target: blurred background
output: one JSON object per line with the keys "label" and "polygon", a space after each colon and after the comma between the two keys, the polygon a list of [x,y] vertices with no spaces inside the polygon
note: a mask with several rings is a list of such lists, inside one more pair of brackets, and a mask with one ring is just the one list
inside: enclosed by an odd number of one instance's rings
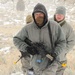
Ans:
{"label": "blurred background", "polygon": [[[38,3],[40,3],[44,4],[48,12],[48,14],[49,18],[53,17],[53,16],[55,12],[56,7],[61,5],[65,6],[67,10],[66,19],[73,28],[75,32],[75,0],[0,0],[0,75],[23,75],[22,72],[21,67],[21,63],[20,61],[16,64],[13,63],[18,60],[20,56],[20,53],[13,44],[13,41],[12,40],[14,35],[24,26],[25,26],[26,22],[25,24],[26,20],[25,22],[26,17],[28,14],[32,14],[34,6]],[[73,50],[70,51],[67,55],[68,62],[67,66],[67,70],[66,68],[64,75],[75,75],[75,48],[74,46]]]}

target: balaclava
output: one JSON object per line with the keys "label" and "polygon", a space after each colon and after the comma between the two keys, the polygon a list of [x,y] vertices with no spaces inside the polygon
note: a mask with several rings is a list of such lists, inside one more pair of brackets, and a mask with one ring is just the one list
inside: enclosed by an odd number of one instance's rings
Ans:
{"label": "balaclava", "polygon": [[42,24],[42,26],[40,26],[40,29],[42,27],[47,23],[48,19],[47,11],[44,5],[40,3],[38,3],[34,8],[32,15],[34,20],[34,21],[38,27],[39,27],[36,21],[34,15],[34,13],[40,12],[44,14],[44,20]]}

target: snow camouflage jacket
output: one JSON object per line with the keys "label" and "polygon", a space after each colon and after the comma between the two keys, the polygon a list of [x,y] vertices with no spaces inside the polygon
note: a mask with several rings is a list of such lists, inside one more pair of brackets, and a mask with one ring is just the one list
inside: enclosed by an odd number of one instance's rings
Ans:
{"label": "snow camouflage jacket", "polygon": [[66,51],[65,52],[67,53],[72,49],[75,44],[75,34],[72,27],[64,20],[62,21],[58,24],[63,25],[61,27],[63,31],[66,38]]}
{"label": "snow camouflage jacket", "polygon": [[[68,21],[62,20],[63,21],[59,22],[59,24],[61,27],[66,38],[66,51],[65,49],[66,54],[72,49],[75,44],[75,33],[73,29],[67,22]],[[54,20],[54,18],[50,18],[50,20]]]}
{"label": "snow camouflage jacket", "polygon": [[[63,55],[65,54],[65,50],[66,44],[65,38],[63,32],[61,28],[58,24],[59,23],[54,22],[56,21],[47,21],[47,23],[41,28],[38,27],[35,22],[30,23],[21,29],[21,31],[17,32],[19,33],[15,35],[13,39],[15,46],[21,51],[25,52],[26,50],[27,44],[21,40],[25,40],[25,37],[27,37],[33,42],[43,42],[44,44],[47,48],[46,50],[50,53],[51,51],[51,45],[48,29],[48,23],[50,22],[50,24],[52,35],[53,44],[55,51],[55,52],[57,55],[56,60],[61,61],[62,61],[66,60]],[[48,64],[49,64],[48,61],[47,57],[42,58],[42,62],[40,64],[36,62],[37,59],[41,59],[41,56],[39,55],[34,55],[33,57],[32,55],[32,60],[29,62],[31,62],[31,66],[35,69],[40,69],[41,70],[45,69]],[[61,52],[63,54],[61,57]],[[44,11],[42,8],[43,13]],[[46,17],[46,15],[44,12],[45,15]],[[19,38],[21,39],[18,39]]]}

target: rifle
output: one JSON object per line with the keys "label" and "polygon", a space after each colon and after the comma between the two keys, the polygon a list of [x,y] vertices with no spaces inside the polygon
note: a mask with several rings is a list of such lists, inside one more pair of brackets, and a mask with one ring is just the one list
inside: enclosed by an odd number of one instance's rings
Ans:
{"label": "rifle", "polygon": [[[37,44],[37,45],[33,44],[33,42],[26,37],[25,39],[25,43],[29,45],[29,46],[33,46],[36,47],[40,55],[44,54],[42,55],[45,56],[51,60],[52,61],[53,61],[53,57],[50,55],[51,54],[47,52],[46,49],[42,49],[41,46],[42,45],[43,46],[45,47],[42,43],[37,43]],[[40,53],[44,51],[44,52],[46,54]],[[39,45],[39,47],[37,46],[38,44]],[[40,46],[39,44],[40,44],[41,44]]]}
{"label": "rifle", "polygon": [[[34,44],[31,40],[26,37],[25,36],[25,40],[24,41],[27,45],[35,47],[37,50],[37,51],[39,54],[40,55],[44,57],[44,56],[48,57],[52,62],[53,58],[45,49],[45,46],[41,43],[36,43]],[[25,56],[21,56],[16,62],[16,63],[21,59],[23,59],[21,58]],[[22,42],[23,40],[22,41],[19,37],[18,40],[19,38]],[[43,49],[41,47],[42,45]],[[37,45],[36,46],[36,44],[37,44]],[[43,52],[44,52],[44,53],[43,54]]]}
{"label": "rifle", "polygon": [[49,53],[46,51],[46,47],[43,43],[39,43],[37,42],[33,43],[31,40],[26,37],[25,39],[25,43],[28,45],[33,47],[34,49],[35,47],[36,53],[37,54],[38,54],[42,56],[42,57],[47,56],[45,55]]}

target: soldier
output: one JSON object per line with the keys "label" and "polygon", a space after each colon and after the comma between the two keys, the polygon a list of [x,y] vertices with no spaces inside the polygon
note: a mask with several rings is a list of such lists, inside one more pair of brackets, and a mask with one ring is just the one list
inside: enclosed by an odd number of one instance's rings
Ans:
{"label": "soldier", "polygon": [[[65,51],[66,44],[65,37],[60,26],[59,25],[59,24],[54,21],[48,21],[48,16],[45,6],[42,4],[38,3],[34,8],[33,13],[32,12],[33,20],[35,20],[31,23],[30,23],[24,27],[22,29],[18,34],[14,36],[13,40],[15,45],[19,50],[23,52],[28,52],[31,56],[32,54],[32,57],[30,61],[30,66],[33,68],[34,72],[30,72],[31,74],[32,75],[56,75],[56,72],[58,68],[58,66],[60,63],[60,62],[65,60],[63,56],[64,55],[60,56],[62,55],[60,54],[65,54],[64,50]],[[33,43],[33,45],[29,46],[26,42],[25,43],[26,37],[32,41]],[[44,45],[44,49],[42,49],[42,43]],[[40,47],[41,49],[37,50],[39,49],[36,47]],[[50,57],[51,55],[52,59]],[[28,75],[28,73],[26,74]],[[36,44],[37,43],[39,44]]]}
{"label": "soldier", "polygon": [[[72,50],[73,47],[75,43],[75,36],[72,26],[71,28],[71,24],[70,26],[67,21],[65,19],[66,12],[66,8],[63,6],[59,6],[56,8],[56,12],[55,12],[53,20],[60,24],[61,27],[63,31],[66,38],[66,45],[65,56],[64,54],[65,61],[62,61],[61,64],[60,64],[58,69],[56,75],[63,75],[64,71],[66,68],[67,61],[66,58],[66,54],[71,50]],[[65,64],[65,67],[62,66],[62,64]]]}
{"label": "soldier", "polygon": [[33,20],[32,15],[27,15],[26,20],[26,24],[31,23]]}

